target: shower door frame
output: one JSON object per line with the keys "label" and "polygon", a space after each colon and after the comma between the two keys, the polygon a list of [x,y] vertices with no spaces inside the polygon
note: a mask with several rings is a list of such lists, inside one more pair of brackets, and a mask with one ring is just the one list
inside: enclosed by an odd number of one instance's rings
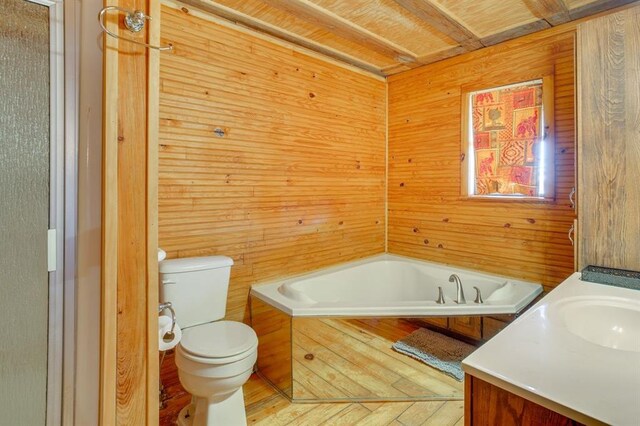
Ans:
{"label": "shower door frame", "polygon": [[[49,8],[50,59],[49,79],[50,93],[49,112],[50,122],[49,151],[50,155],[49,170],[50,182],[49,197],[48,298],[47,386],[46,395],[46,426],[54,426],[73,422],[73,415],[75,371],[75,275],[77,192],[77,136],[75,129],[77,125],[76,102],[70,102],[77,95],[76,82],[66,77],[65,66],[71,71],[76,67],[75,58],[65,58],[65,43],[64,0],[24,0]],[[67,40],[70,47],[76,40]]]}

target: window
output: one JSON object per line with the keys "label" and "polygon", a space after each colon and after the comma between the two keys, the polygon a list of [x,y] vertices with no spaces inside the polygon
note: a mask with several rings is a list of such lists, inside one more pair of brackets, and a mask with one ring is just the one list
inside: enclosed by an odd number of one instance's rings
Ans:
{"label": "window", "polygon": [[468,196],[481,197],[503,197],[548,199],[553,197],[553,184],[555,172],[553,168],[553,146],[551,126],[552,122],[551,115],[553,99],[551,79],[545,78],[504,86],[468,92],[462,117],[466,117],[463,146],[467,146],[463,170],[463,190]]}

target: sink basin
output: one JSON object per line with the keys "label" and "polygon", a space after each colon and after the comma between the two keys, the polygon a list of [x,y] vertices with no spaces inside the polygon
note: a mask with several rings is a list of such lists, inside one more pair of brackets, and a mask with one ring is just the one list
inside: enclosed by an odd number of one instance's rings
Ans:
{"label": "sink basin", "polygon": [[616,297],[594,297],[587,296],[565,298],[549,306],[550,319],[564,327],[571,333],[591,343],[613,349],[624,351],[640,352],[640,301]]}

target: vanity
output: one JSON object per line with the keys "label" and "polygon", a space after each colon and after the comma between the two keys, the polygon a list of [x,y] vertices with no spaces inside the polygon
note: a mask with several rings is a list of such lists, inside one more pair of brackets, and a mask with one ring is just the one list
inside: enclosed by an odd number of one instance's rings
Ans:
{"label": "vanity", "polygon": [[469,425],[572,424],[590,424],[636,425],[640,417],[640,291],[582,281],[580,273],[575,273],[533,307],[491,340],[463,361],[466,378],[465,420]]}

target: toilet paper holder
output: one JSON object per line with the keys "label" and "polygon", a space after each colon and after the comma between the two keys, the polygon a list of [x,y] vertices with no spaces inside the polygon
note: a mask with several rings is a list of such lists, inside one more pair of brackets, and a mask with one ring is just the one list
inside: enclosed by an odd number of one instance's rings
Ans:
{"label": "toilet paper holder", "polygon": [[166,333],[162,338],[166,341],[172,341],[175,335],[174,333],[176,324],[176,318],[175,311],[172,306],[172,302],[166,302],[159,304],[158,309],[159,314],[168,309],[171,314],[171,327],[170,331]]}
{"label": "toilet paper holder", "polygon": [[[162,337],[163,341],[168,342],[174,339],[175,335],[174,333],[176,325],[176,315],[171,302],[167,302],[159,304],[158,309],[158,314],[160,314],[167,309],[171,315],[171,328],[169,332],[165,333]],[[159,408],[162,409],[166,407],[166,401],[168,396],[164,387],[162,383],[162,379],[160,376],[159,385]],[[160,372],[162,371],[162,365],[166,352],[165,350],[161,351],[161,356],[159,364]]]}

